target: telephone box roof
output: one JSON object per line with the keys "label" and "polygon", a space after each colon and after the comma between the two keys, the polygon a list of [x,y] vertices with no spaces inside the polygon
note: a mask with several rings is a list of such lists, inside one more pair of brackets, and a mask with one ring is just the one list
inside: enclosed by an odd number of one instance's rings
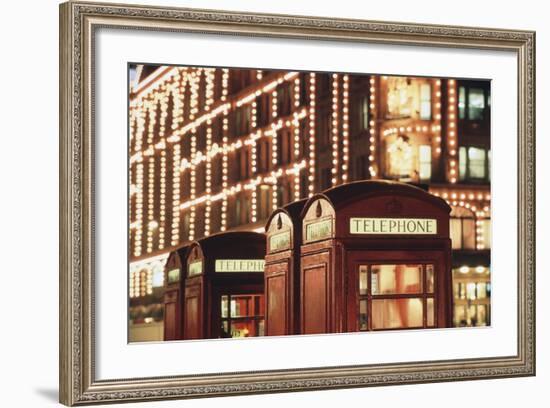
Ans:
{"label": "telephone box roof", "polygon": [[167,264],[169,260],[169,259],[177,255],[182,265],[185,264],[186,258],[190,247],[190,243],[186,243],[186,244],[178,246],[178,247],[172,249],[170,252],[166,261]]}
{"label": "telephone box roof", "polygon": [[287,214],[293,221],[301,219],[301,213],[308,200],[309,199],[306,198],[287,204],[273,211],[267,221],[265,226],[266,230],[270,225],[273,219],[277,214],[282,212]]}
{"label": "telephone box roof", "polygon": [[364,181],[358,181],[340,185],[316,194],[310,198],[302,210],[301,214],[302,218],[306,213],[309,206],[319,198],[324,198],[330,202],[335,209],[346,206],[350,202],[368,198],[369,196],[390,195],[414,197],[424,201],[429,202],[445,211],[450,213],[451,208],[445,200],[430,193],[423,189],[410,184],[400,182],[384,180],[366,180]]}
{"label": "telephone box roof", "polygon": [[191,246],[198,245],[201,249],[205,258],[212,256],[222,256],[232,255],[237,246],[242,252],[244,245],[248,244],[265,245],[266,238],[264,233],[260,233],[251,231],[229,231],[227,232],[220,232],[200,239],[191,243]]}

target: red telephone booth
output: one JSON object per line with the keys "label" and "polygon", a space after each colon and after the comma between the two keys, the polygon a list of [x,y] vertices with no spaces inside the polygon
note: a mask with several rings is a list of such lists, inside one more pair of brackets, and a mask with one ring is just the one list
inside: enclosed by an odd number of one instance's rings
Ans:
{"label": "red telephone booth", "polygon": [[165,264],[164,289],[164,340],[179,340],[183,338],[182,334],[183,324],[183,315],[182,311],[183,307],[184,285],[185,278],[187,251],[189,246],[183,246],[171,252]]}
{"label": "red telephone booth", "polygon": [[251,337],[264,335],[264,293],[265,235],[253,232],[227,232],[210,236],[194,242],[190,246],[187,258],[187,276],[185,282],[184,324],[183,339],[199,339],[229,337]]}
{"label": "red telephone booth", "polygon": [[451,327],[452,318],[451,261],[451,242],[449,238],[449,218],[450,208],[445,201],[419,188],[407,184],[385,181],[362,181],[335,187],[310,198],[302,211],[303,244],[301,248],[301,329],[303,334],[437,327]]}
{"label": "red telephone booth", "polygon": [[299,309],[300,293],[299,289],[301,232],[301,212],[307,200],[303,199],[292,203],[274,211],[266,223],[267,247],[265,274],[266,317],[265,323],[266,335],[278,335],[299,334]]}

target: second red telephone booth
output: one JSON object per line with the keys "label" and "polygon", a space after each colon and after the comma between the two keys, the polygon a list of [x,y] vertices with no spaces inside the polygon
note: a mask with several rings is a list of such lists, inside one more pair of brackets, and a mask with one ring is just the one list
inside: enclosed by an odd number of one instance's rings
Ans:
{"label": "second red telephone booth", "polygon": [[198,339],[232,337],[251,337],[264,335],[264,293],[265,235],[253,232],[224,232],[207,237],[194,242],[190,245],[187,258],[187,274],[185,282],[184,325],[184,339]]}

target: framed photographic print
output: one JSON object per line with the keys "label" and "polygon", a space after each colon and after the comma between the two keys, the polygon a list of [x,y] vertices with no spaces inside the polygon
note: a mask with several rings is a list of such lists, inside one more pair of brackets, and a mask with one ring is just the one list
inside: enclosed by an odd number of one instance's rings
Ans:
{"label": "framed photographic print", "polygon": [[509,377],[535,375],[535,299],[534,32],[141,6],[69,2],[60,6],[60,153],[60,400],[67,405]]}

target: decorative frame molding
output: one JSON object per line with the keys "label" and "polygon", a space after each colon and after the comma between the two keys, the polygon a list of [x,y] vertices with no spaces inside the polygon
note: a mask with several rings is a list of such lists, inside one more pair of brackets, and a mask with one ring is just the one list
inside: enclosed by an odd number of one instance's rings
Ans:
{"label": "decorative frame molding", "polygon": [[[60,401],[66,405],[182,398],[399,384],[525,376],[535,375],[535,32],[527,31],[339,19],[283,15],[252,14],[236,12],[77,2],[60,4],[60,289]],[[372,42],[385,44],[437,46],[514,51],[518,59],[518,168],[518,350],[515,356],[392,364],[313,368],[242,373],[103,380],[95,380],[94,327],[94,247],[93,200],[94,196],[93,163],[94,134],[93,123],[93,63],[94,31],[100,27],[223,34],[232,35]]]}

